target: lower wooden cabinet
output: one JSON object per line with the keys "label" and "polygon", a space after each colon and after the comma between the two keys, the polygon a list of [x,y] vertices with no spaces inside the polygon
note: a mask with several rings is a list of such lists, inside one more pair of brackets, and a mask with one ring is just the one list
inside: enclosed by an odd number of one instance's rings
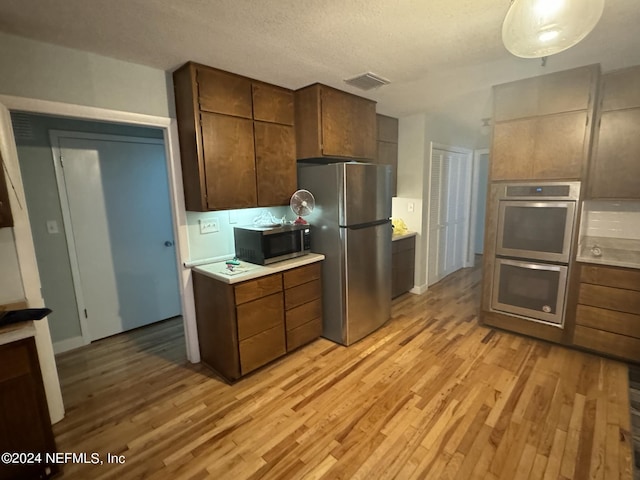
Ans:
{"label": "lower wooden cabinet", "polygon": [[199,343],[202,362],[229,380],[235,380],[284,355],[288,352],[318,338],[322,332],[322,310],[321,265],[319,262],[278,273],[234,284],[228,284],[198,272],[193,272],[193,280]]}
{"label": "lower wooden cabinet", "polygon": [[414,287],[415,251],[415,236],[396,240],[392,242],[392,299],[408,291]]}
{"label": "lower wooden cabinet", "polygon": [[573,341],[574,345],[635,362],[640,362],[640,270],[605,266],[581,265],[578,304],[576,314],[576,323]]}
{"label": "lower wooden cabinet", "polygon": [[58,472],[58,465],[46,462],[45,453],[56,453],[56,449],[34,338],[30,337],[0,346],[0,452],[23,452],[40,453],[43,461],[33,464],[23,463],[4,464],[0,466],[0,479],[33,479],[50,477]]}

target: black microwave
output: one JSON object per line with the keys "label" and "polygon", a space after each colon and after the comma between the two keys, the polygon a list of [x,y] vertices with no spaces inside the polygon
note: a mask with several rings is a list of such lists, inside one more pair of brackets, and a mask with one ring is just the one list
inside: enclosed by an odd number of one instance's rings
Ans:
{"label": "black microwave", "polygon": [[310,253],[310,225],[280,225],[273,227],[256,226],[234,227],[235,252],[238,259],[257,264],[264,265],[304,255]]}

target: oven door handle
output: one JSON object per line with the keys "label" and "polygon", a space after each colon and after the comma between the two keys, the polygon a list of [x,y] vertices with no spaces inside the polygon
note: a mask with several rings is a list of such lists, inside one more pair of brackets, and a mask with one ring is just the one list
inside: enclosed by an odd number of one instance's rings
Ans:
{"label": "oven door handle", "polygon": [[553,265],[534,263],[525,262],[513,260],[509,260],[497,258],[499,263],[504,264],[535,270],[560,271],[562,267],[557,265]]}

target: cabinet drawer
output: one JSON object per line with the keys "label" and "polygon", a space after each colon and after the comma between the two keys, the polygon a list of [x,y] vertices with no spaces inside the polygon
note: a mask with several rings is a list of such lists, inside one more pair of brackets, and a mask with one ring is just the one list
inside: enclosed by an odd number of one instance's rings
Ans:
{"label": "cabinet drawer", "polygon": [[309,322],[310,320],[322,317],[322,300],[319,298],[294,308],[286,312],[286,331],[291,330],[300,326],[305,323]]}
{"label": "cabinet drawer", "polygon": [[591,284],[581,282],[580,286],[578,303],[612,310],[640,315],[640,292],[636,291]]}
{"label": "cabinet drawer", "polygon": [[640,338],[640,315],[636,315],[579,304],[577,310],[576,323],[583,326],[611,332],[633,337]]}
{"label": "cabinet drawer", "polygon": [[283,273],[284,281],[284,288],[286,289],[309,282],[316,279],[319,279],[321,275],[321,262],[317,262],[312,264],[287,271]]}
{"label": "cabinet drawer", "polygon": [[282,293],[277,293],[237,306],[237,313],[238,339],[243,340],[247,338],[276,326],[283,324],[284,313]]}
{"label": "cabinet drawer", "polygon": [[280,274],[275,274],[242,283],[234,287],[235,299],[235,304],[239,305],[277,292],[282,291],[282,278]]}
{"label": "cabinet drawer", "polygon": [[283,325],[279,325],[244,340],[239,343],[241,371],[243,375],[285,354],[286,352],[285,343],[285,334]]}
{"label": "cabinet drawer", "polygon": [[611,355],[617,357],[631,360],[636,362],[640,362],[640,339],[635,338],[577,325],[574,334],[574,345],[581,346],[599,352]]}
{"label": "cabinet drawer", "polygon": [[587,265],[581,266],[581,282],[586,283],[626,289],[640,291],[640,270],[626,269],[622,268],[606,267]]}
{"label": "cabinet drawer", "polygon": [[288,310],[321,297],[321,280],[313,280],[313,281],[285,290],[285,309]]}
{"label": "cabinet drawer", "polygon": [[219,71],[214,69],[200,67],[197,70],[197,79],[200,109],[207,111],[252,119],[252,96],[251,83],[249,79],[226,72]]}
{"label": "cabinet drawer", "polygon": [[322,332],[322,321],[320,317],[291,330],[287,331],[286,335],[287,341],[287,351],[290,351],[314,340],[320,336]]}

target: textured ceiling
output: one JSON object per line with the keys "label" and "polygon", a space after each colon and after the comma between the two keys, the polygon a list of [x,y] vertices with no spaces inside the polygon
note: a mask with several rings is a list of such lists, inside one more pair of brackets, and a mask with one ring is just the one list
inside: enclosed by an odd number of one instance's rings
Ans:
{"label": "textured ceiling", "polygon": [[[397,116],[435,108],[457,95],[459,101],[476,89],[520,77],[543,73],[538,60],[523,60],[511,56],[502,45],[500,35],[502,21],[509,5],[507,0],[138,0],[1,0],[0,5],[0,30],[5,32],[171,71],[189,59],[294,89],[318,81],[377,100],[381,111]],[[591,63],[602,63],[605,70],[640,62],[638,27],[640,23],[639,0],[607,0],[604,15],[596,29],[580,45],[549,59],[548,71]],[[342,80],[370,70],[393,83],[373,91],[363,92],[345,85]]]}

